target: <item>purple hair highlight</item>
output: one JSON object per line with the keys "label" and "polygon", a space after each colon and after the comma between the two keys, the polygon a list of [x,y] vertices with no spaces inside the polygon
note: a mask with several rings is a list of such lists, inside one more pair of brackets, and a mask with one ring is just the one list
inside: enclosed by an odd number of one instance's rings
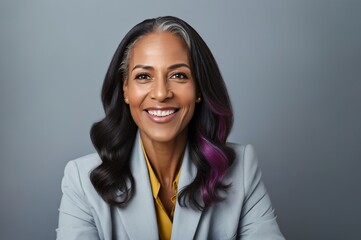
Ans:
{"label": "purple hair highlight", "polygon": [[218,124],[217,133],[218,140],[222,143],[225,143],[229,133],[230,127],[230,118],[232,118],[233,114],[231,109],[226,108],[211,100],[207,99],[206,101],[211,111],[217,115]]}
{"label": "purple hair highlight", "polygon": [[201,195],[204,202],[207,207],[210,203],[219,201],[221,199],[216,192],[216,188],[218,184],[220,184],[224,177],[229,164],[228,158],[223,151],[213,144],[206,139],[202,134],[198,134],[198,141],[200,150],[209,164],[211,169],[210,174],[208,179],[202,183],[201,188]]}

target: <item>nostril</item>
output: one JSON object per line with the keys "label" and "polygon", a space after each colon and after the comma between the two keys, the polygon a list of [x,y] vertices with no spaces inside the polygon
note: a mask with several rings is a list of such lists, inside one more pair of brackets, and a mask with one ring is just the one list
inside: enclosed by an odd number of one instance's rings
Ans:
{"label": "nostril", "polygon": [[166,86],[166,84],[159,84],[153,88],[150,95],[152,99],[159,99],[157,100],[162,101],[168,98],[170,98],[174,96],[173,91]]}

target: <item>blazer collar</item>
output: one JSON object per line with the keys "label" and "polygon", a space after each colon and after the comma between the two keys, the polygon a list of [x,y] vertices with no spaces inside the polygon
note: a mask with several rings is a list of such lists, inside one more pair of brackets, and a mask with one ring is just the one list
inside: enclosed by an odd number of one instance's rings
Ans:
{"label": "blazer collar", "polygon": [[[180,206],[177,198],[173,221],[172,234],[171,239],[173,240],[194,239],[202,211],[194,209],[190,207]],[[189,148],[187,144],[182,163],[179,182],[178,187],[178,192],[180,192],[184,187],[188,185],[193,181],[196,176],[197,172],[197,168],[191,161],[189,155]],[[197,197],[201,204],[203,204],[203,202],[199,195]]]}
{"label": "blazer collar", "polygon": [[[148,172],[141,145],[140,135],[138,132],[137,134],[131,158],[130,169],[135,180],[135,193],[133,197],[124,208],[116,208],[119,214],[130,239],[142,239],[146,236],[147,239],[158,239],[159,237],[158,233],[157,220]],[[183,239],[193,239],[197,228],[200,217],[202,212],[188,207],[184,207],[180,206],[177,199],[173,220],[172,235],[171,240]],[[183,158],[178,186],[178,192],[193,181],[197,172],[196,166],[190,161],[189,154],[189,150],[187,145]]]}
{"label": "blazer collar", "polygon": [[157,239],[159,238],[158,234],[157,221],[154,204],[148,172],[141,146],[139,133],[137,134],[130,161],[130,169],[135,180],[135,193],[133,197],[124,208],[116,208],[119,214],[130,239],[142,239],[146,236],[147,239]]}

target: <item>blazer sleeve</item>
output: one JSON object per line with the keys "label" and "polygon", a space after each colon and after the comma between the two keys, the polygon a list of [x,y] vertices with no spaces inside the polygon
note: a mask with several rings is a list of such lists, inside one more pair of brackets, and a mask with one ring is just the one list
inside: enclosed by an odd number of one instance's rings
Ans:
{"label": "blazer sleeve", "polygon": [[78,167],[75,161],[70,161],[65,168],[64,175],[61,186],[63,193],[59,210],[59,218],[58,227],[56,230],[57,236],[56,240],[79,240],[83,239],[90,240],[98,240],[99,236],[95,224],[90,208],[85,196],[80,177]]}
{"label": "blazer sleeve", "polygon": [[244,190],[245,197],[241,214],[241,218],[238,230],[242,240],[260,240],[264,239],[271,240],[283,240],[284,238],[279,229],[276,219],[274,208],[272,207],[270,199],[265,187],[261,179],[261,172],[258,166],[258,160],[254,149],[252,145],[247,145],[244,151],[243,164],[244,174],[243,172],[244,180]]}

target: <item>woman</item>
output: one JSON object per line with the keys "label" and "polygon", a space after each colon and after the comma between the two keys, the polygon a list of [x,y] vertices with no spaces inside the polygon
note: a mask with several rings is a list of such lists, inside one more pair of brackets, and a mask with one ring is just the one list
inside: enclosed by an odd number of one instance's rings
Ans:
{"label": "woman", "polygon": [[254,150],[251,145],[239,145],[226,143],[233,121],[232,109],[225,85],[217,65],[210,51],[202,39],[193,28],[183,21],[174,17],[161,17],[143,21],[130,30],[120,44],[114,55],[105,78],[102,91],[102,100],[105,111],[105,118],[99,122],[94,124],[91,130],[92,141],[98,153],[90,155],[68,162],[62,184],[63,195],[61,203],[57,233],[58,239],[202,239],[283,239],[276,222],[276,218],[267,193],[261,179]]}

